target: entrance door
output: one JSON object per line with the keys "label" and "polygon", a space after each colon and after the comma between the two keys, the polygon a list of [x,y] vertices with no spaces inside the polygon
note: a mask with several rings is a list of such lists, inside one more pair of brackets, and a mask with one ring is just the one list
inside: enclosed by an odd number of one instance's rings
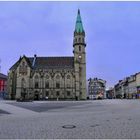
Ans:
{"label": "entrance door", "polygon": [[34,93],[34,100],[39,100],[39,93],[40,92],[36,91]]}

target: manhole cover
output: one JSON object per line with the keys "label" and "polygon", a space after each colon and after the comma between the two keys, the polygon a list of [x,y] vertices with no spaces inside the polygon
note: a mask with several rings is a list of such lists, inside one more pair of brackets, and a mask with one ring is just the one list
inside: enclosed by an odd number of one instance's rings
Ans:
{"label": "manhole cover", "polygon": [[94,124],[96,125],[91,125],[91,127],[96,127],[100,125],[98,124]]}
{"label": "manhole cover", "polygon": [[64,127],[62,128],[68,129],[72,129],[76,127],[75,125],[65,125],[61,127]]}

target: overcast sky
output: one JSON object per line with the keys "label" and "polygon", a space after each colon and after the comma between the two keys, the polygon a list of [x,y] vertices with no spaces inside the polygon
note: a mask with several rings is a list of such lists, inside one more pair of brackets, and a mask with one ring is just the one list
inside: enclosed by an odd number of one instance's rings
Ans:
{"label": "overcast sky", "polygon": [[72,56],[73,47],[72,45],[73,37],[73,33],[75,25],[78,7],[80,9],[84,28],[86,33],[86,39],[87,45],[86,49],[87,67],[87,79],[90,77],[96,77],[101,78],[107,81],[107,86],[113,86],[119,80],[125,77],[140,71],[140,2],[0,2],[0,46],[1,72],[6,74],[11,66],[24,54],[31,57],[35,54],[39,56]]}

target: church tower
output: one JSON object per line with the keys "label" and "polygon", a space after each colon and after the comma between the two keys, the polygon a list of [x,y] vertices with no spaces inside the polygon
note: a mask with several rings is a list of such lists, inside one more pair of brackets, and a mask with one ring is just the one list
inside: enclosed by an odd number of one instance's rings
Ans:
{"label": "church tower", "polygon": [[74,34],[74,38],[73,42],[74,52],[73,50],[74,56],[74,61],[75,77],[76,94],[76,98],[79,100],[84,99],[82,100],[86,99],[86,59],[85,46],[86,48],[85,39],[85,32],[83,27],[82,20],[80,14],[80,10],[78,10],[78,12],[76,22]]}

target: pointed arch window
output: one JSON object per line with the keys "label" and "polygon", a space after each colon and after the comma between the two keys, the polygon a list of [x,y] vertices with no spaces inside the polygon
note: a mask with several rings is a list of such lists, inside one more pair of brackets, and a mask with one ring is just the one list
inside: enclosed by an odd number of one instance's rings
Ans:
{"label": "pointed arch window", "polygon": [[45,84],[45,88],[49,88],[49,82],[46,82]]}
{"label": "pointed arch window", "polygon": [[67,88],[70,88],[71,87],[69,83],[67,83]]}
{"label": "pointed arch window", "polygon": [[49,96],[49,91],[46,91],[46,96]]}
{"label": "pointed arch window", "polygon": [[79,46],[79,51],[81,51],[81,46]]}
{"label": "pointed arch window", "polygon": [[58,92],[57,90],[56,95],[59,96],[60,94],[59,90]]}
{"label": "pointed arch window", "polygon": [[21,83],[21,87],[24,88],[25,88],[26,84],[25,80],[26,79],[22,78]]}
{"label": "pointed arch window", "polygon": [[19,66],[19,73],[23,75],[26,75],[27,73],[27,64],[26,66],[25,62],[21,62],[23,63]]}
{"label": "pointed arch window", "polygon": [[56,84],[56,88],[58,88],[59,90],[60,86],[60,83],[57,82]]}
{"label": "pointed arch window", "polygon": [[60,76],[58,75],[57,74],[56,79],[60,79]]}
{"label": "pointed arch window", "polygon": [[82,38],[82,42],[84,43],[84,38]]}
{"label": "pointed arch window", "polygon": [[70,75],[67,75],[67,79],[70,79]]}
{"label": "pointed arch window", "polygon": [[36,80],[35,84],[35,88],[39,88],[39,84]]}
{"label": "pointed arch window", "polygon": [[49,75],[46,75],[46,79],[49,79]]}
{"label": "pointed arch window", "polygon": [[67,91],[67,96],[70,96],[70,91]]}
{"label": "pointed arch window", "polygon": [[39,88],[39,78],[36,74],[35,79],[35,88]]}

